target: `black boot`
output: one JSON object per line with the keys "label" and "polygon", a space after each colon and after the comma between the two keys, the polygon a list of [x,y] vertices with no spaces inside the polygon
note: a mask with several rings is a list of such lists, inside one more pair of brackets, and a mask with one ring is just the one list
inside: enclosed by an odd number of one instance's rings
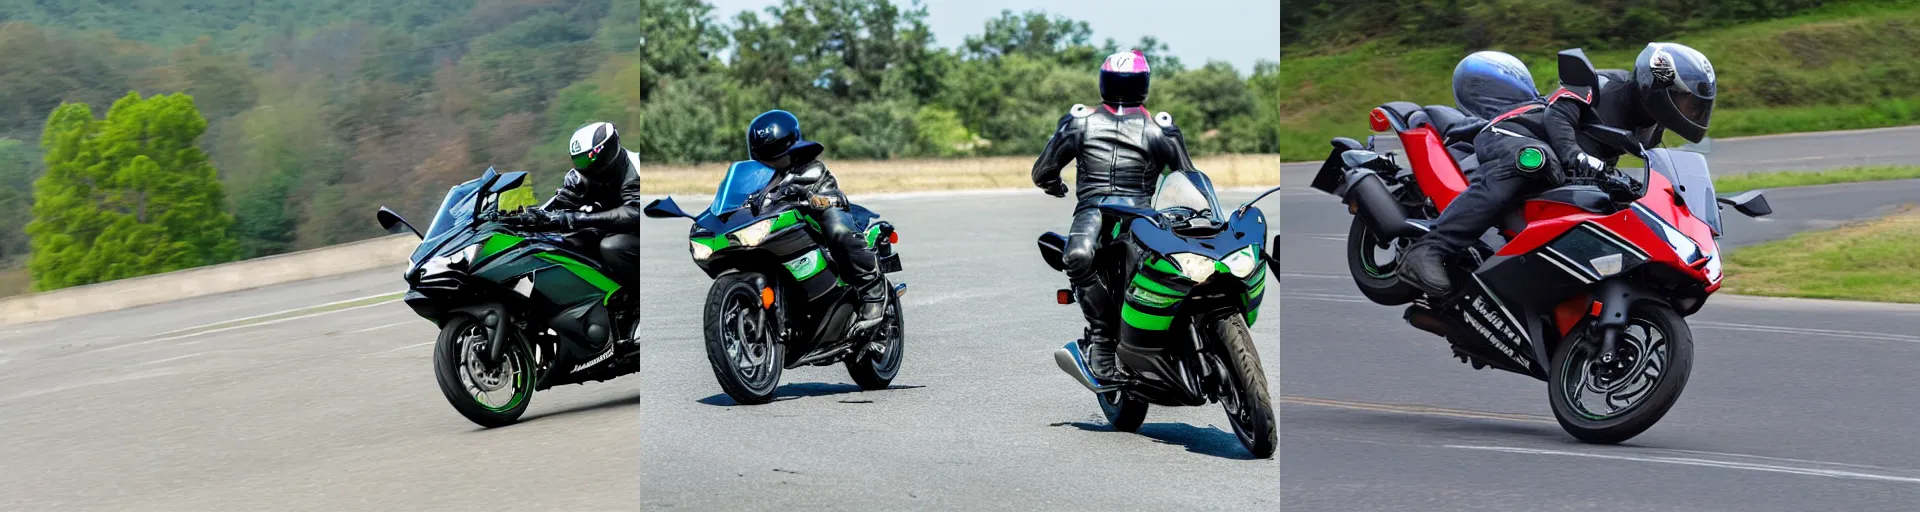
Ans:
{"label": "black boot", "polygon": [[886,280],[875,275],[859,290],[861,303],[857,311],[853,330],[857,332],[864,332],[882,323],[885,319],[885,308],[887,300],[886,291]]}
{"label": "black boot", "polygon": [[1088,369],[1093,376],[1103,384],[1111,384],[1120,383],[1126,380],[1119,370],[1119,363],[1117,359],[1117,340],[1099,333],[1090,328],[1085,331],[1085,338],[1087,342],[1086,359]]}
{"label": "black boot", "polygon": [[1420,240],[1408,248],[1402,255],[1397,274],[1402,281],[1414,286],[1436,297],[1447,295],[1453,290],[1446,266],[1449,253],[1435,243]]}

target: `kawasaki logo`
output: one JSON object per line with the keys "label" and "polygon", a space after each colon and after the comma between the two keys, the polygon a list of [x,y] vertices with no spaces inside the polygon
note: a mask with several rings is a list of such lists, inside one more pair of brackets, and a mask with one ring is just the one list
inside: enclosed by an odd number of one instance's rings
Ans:
{"label": "kawasaki logo", "polygon": [[[1515,351],[1519,337],[1510,324],[1501,319],[1486,302],[1485,296],[1477,296],[1471,303],[1475,314],[1464,315],[1469,324],[1495,347],[1511,359],[1519,363],[1524,367],[1531,368],[1527,358],[1519,357]],[[1492,323],[1492,329],[1487,325]],[[1495,330],[1499,331],[1497,336]]]}
{"label": "kawasaki logo", "polygon": [[594,366],[608,359],[613,354],[616,343],[610,340],[607,342],[607,348],[599,355],[593,359],[585,363],[575,366],[570,373],[577,372],[585,368]]}

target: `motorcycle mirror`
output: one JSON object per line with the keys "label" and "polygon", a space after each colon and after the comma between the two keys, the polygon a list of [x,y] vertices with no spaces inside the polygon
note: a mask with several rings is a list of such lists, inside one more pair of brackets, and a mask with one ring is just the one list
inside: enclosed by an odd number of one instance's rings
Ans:
{"label": "motorcycle mirror", "polygon": [[1728,196],[1722,195],[1716,197],[1717,202],[1732,206],[1739,212],[1750,217],[1757,217],[1769,215],[1773,212],[1762,191],[1755,190]]}
{"label": "motorcycle mirror", "polygon": [[1558,51],[1558,76],[1563,85],[1577,87],[1597,87],[1599,83],[1598,74],[1590,60],[1585,56],[1583,50],[1577,48]]}
{"label": "motorcycle mirror", "polygon": [[512,172],[501,175],[502,178],[489,189],[493,193],[500,193],[520,187],[524,183],[527,173],[525,172]]}
{"label": "motorcycle mirror", "polygon": [[644,207],[643,212],[647,217],[659,218],[690,217],[676,204],[670,196],[666,198],[658,199],[651,202]]}
{"label": "motorcycle mirror", "polygon": [[1582,130],[1599,142],[1626,151],[1634,152],[1636,157],[1644,154],[1643,146],[1632,133],[1626,130],[1599,124],[1588,124],[1583,126]]}
{"label": "motorcycle mirror", "polygon": [[477,218],[486,205],[485,196],[490,193],[493,189],[494,184],[499,181],[500,175],[496,174],[490,167],[486,173],[486,181],[476,190],[473,202],[474,206],[473,216]]}
{"label": "motorcycle mirror", "polygon": [[1277,186],[1267,190],[1234,210],[1236,215],[1243,213],[1268,196],[1279,191],[1282,187]]}
{"label": "motorcycle mirror", "polygon": [[1279,261],[1281,234],[1275,234],[1272,240],[1272,244],[1268,247],[1267,262],[1271,274],[1276,281],[1280,280],[1281,273],[1281,269]]}
{"label": "motorcycle mirror", "polygon": [[422,234],[397,213],[382,205],[376,213],[377,218],[384,230],[390,233],[396,233],[396,226],[405,226],[407,230],[413,233],[419,238],[424,238]]}

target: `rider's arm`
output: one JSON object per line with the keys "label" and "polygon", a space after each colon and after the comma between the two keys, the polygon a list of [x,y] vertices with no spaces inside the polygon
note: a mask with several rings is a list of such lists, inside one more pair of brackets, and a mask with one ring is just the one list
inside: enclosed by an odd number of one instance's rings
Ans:
{"label": "rider's arm", "polygon": [[584,201],[584,195],[587,185],[584,177],[576,170],[568,170],[564,177],[562,185],[557,189],[554,196],[540,206],[541,209],[551,211],[576,210]]}
{"label": "rider's arm", "polygon": [[1078,155],[1078,143],[1080,139],[1081,123],[1077,122],[1083,116],[1082,111],[1091,112],[1083,105],[1076,105],[1072,111],[1062,117],[1055,132],[1041,152],[1032,169],[1031,175],[1035,185],[1043,187],[1049,184],[1061,182],[1061,170],[1071,161]]}
{"label": "rider's arm", "polygon": [[637,233],[643,212],[643,208],[637,158],[632,162],[622,176],[620,187],[621,204],[605,211],[580,214],[575,218],[575,225],[580,227],[595,228],[614,232],[629,233]]}
{"label": "rider's arm", "polygon": [[842,190],[838,186],[837,180],[822,162],[815,160],[807,164],[799,171],[801,175],[816,179],[814,183],[806,187],[810,194],[827,199],[829,208],[847,209],[849,202]]}
{"label": "rider's arm", "polygon": [[1578,145],[1577,130],[1587,105],[1574,97],[1557,97],[1549,104],[1545,118],[1546,141],[1553,152],[1560,160],[1561,168],[1569,172],[1578,172],[1585,174],[1596,172],[1606,167],[1607,163],[1594,156],[1588,154]]}
{"label": "rider's arm", "polygon": [[1182,132],[1174,122],[1170,113],[1162,112],[1155,115],[1154,120],[1162,135],[1155,157],[1167,165],[1167,171],[1186,171],[1195,169],[1186,146]]}

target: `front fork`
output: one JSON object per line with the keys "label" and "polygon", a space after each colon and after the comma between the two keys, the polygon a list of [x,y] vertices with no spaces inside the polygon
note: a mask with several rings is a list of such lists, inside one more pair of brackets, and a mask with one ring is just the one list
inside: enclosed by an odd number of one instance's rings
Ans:
{"label": "front fork", "polygon": [[1610,279],[1600,282],[1594,299],[1598,304],[1598,317],[1594,324],[1600,336],[1599,356],[1602,363],[1614,363],[1616,347],[1630,320],[1628,315],[1636,294],[1632,286],[1624,279]]}

